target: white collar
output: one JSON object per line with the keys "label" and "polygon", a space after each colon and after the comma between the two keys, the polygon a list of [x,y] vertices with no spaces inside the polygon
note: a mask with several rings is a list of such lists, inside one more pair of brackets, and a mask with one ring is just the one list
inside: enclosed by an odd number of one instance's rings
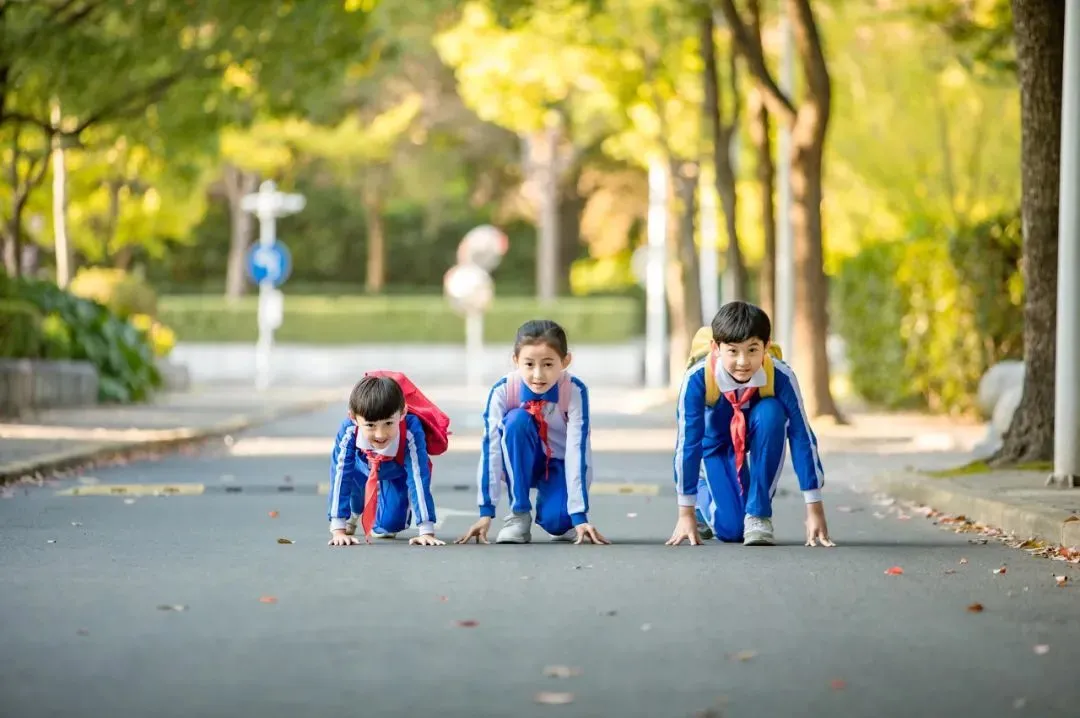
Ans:
{"label": "white collar", "polygon": [[728,392],[751,387],[761,388],[767,385],[767,377],[763,366],[756,372],[751,377],[747,382],[743,383],[737,382],[723,367],[719,359],[716,362],[716,368],[715,375],[721,392]]}
{"label": "white collar", "polygon": [[365,452],[370,451],[388,457],[395,457],[397,453],[401,437],[400,424],[396,436],[390,441],[388,445],[380,449],[375,449],[364,437],[361,428],[357,426],[356,444],[357,448]]}

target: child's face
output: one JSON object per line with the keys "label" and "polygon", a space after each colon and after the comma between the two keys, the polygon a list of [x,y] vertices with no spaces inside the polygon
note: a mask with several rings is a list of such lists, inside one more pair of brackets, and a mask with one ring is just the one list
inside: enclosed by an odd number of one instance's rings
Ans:
{"label": "child's face", "polygon": [[728,344],[729,343],[714,344],[718,351],[721,363],[725,371],[739,383],[747,382],[761,368],[766,354],[767,344],[756,337],[744,342]]}
{"label": "child's face", "polygon": [[397,412],[389,418],[378,421],[369,421],[362,417],[353,417],[364,439],[376,449],[382,449],[389,445],[398,432],[398,427],[401,420],[401,412]]}
{"label": "child's face", "polygon": [[558,380],[561,374],[569,365],[571,359],[570,355],[562,357],[549,345],[541,343],[532,345],[522,346],[514,361],[518,371],[531,391],[538,394],[542,394],[552,387]]}

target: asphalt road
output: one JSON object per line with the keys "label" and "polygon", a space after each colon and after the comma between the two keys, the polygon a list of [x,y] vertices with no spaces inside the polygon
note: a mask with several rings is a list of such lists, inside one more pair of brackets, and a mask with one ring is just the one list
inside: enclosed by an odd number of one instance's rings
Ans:
{"label": "asphalt road", "polygon": [[[834,444],[824,463],[828,475],[827,510],[836,550],[802,546],[802,505],[793,476],[776,503],[777,548],[663,546],[676,515],[670,481],[669,419],[598,415],[596,426],[632,429],[621,448],[616,434],[596,456],[598,493],[593,499],[593,521],[616,545],[603,547],[550,544],[536,527],[532,546],[409,547],[403,539],[344,549],[326,546],[325,500],[316,485],[327,480],[327,454],[340,409],[277,422],[191,454],[92,472],[78,481],[22,491],[0,504],[0,717],[26,717],[357,716],[750,716],[1061,716],[1074,714],[1080,698],[1080,571],[993,542],[983,545],[917,517],[905,521],[858,488],[875,468],[911,460]],[[472,522],[476,452],[467,445],[438,459],[436,485],[442,538],[458,536]],[[61,491],[117,484],[200,486],[198,495],[57,495]],[[452,406],[468,442],[472,408]],[[1058,588],[1053,574],[1070,576],[1067,587]],[[616,493],[628,482],[636,493]]]}

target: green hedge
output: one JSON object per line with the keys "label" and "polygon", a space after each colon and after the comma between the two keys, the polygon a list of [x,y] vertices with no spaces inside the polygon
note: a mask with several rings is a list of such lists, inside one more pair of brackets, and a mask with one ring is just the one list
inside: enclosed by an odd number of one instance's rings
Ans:
{"label": "green hedge", "polygon": [[[279,342],[307,344],[384,343],[454,343],[464,341],[464,319],[453,312],[441,296],[404,296],[384,297],[354,296],[290,296],[286,291],[283,324],[274,334]],[[641,303],[635,299],[622,297],[584,298],[561,298],[549,306],[542,306],[535,298],[498,298],[485,318],[485,341],[511,343],[519,325],[530,319],[550,318],[563,325],[572,343],[618,343],[641,335],[643,323]],[[232,305],[221,297],[199,296],[165,296],[159,300],[159,319],[174,330],[180,342],[253,342],[257,336],[257,298],[248,296]]]}
{"label": "green hedge", "polygon": [[41,314],[32,303],[17,299],[0,299],[0,358],[36,358],[40,353],[43,341],[41,323],[42,319]]}
{"label": "green hedge", "polygon": [[853,389],[870,402],[890,408],[915,407],[948,414],[969,414],[975,412],[978,381],[989,367],[1001,360],[1022,357],[1023,296],[1019,264],[1022,243],[1019,217],[1006,214],[949,237],[926,236],[900,242],[870,244],[842,266],[834,284],[835,312],[838,331],[845,340]]}

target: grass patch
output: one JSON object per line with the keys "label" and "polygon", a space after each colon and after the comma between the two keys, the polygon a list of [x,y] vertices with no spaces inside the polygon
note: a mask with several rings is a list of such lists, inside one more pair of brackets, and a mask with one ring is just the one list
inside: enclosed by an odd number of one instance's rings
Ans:
{"label": "grass patch", "polygon": [[[283,325],[274,333],[277,342],[303,344],[410,344],[459,343],[464,341],[464,319],[453,312],[442,296],[303,296],[291,296],[285,291]],[[611,344],[624,342],[640,335],[643,327],[642,308],[638,299],[628,297],[560,298],[547,306],[532,297],[498,297],[485,317],[485,341],[510,345],[520,324],[529,319],[550,318],[560,323],[566,331],[571,344]],[[174,330],[181,342],[253,342],[257,336],[257,298],[249,296],[230,304],[219,296],[163,296],[159,301],[158,319]]]}
{"label": "grass patch", "polygon": [[1050,472],[1053,468],[1052,462],[1047,461],[1027,462],[1011,466],[997,468],[989,466],[987,462],[982,460],[978,460],[954,468],[929,471],[924,473],[935,478],[949,478],[983,474],[995,471],[1027,471]]}

